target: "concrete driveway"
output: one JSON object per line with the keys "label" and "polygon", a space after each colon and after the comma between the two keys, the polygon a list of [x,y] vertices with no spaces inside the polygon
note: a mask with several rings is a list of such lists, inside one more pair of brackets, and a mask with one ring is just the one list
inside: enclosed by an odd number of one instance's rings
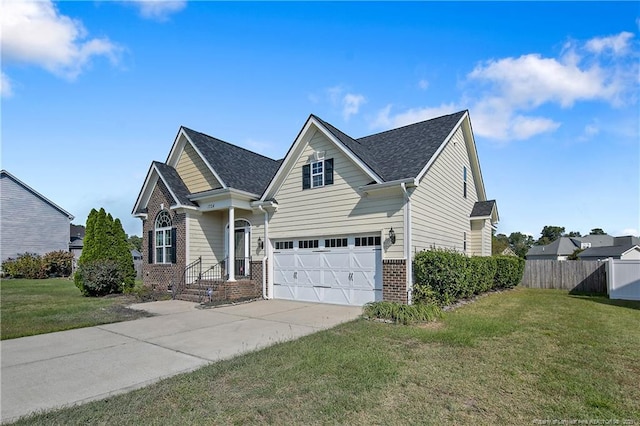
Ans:
{"label": "concrete driveway", "polygon": [[362,312],[361,307],[353,307],[274,300],[264,300],[243,304],[210,309],[198,309],[195,303],[176,301],[155,302],[133,305],[132,308],[154,312],[157,316],[130,321],[9,340],[0,342],[1,368],[0,421],[5,422],[33,412],[100,399],[142,387],[164,378],[196,369],[210,363],[266,347],[275,343],[295,339],[357,318]]}

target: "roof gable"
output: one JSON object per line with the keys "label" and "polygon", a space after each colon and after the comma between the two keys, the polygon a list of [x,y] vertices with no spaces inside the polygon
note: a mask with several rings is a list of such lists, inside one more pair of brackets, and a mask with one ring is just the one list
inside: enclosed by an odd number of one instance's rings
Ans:
{"label": "roof gable", "polygon": [[489,200],[487,201],[479,201],[475,203],[470,216],[471,219],[476,218],[490,218],[494,222],[499,221],[499,216],[497,210],[497,205],[496,200]]}
{"label": "roof gable", "polygon": [[47,198],[43,195],[32,188],[14,176],[6,170],[0,170],[0,178],[3,179],[7,178],[26,190],[36,197],[48,204],[53,208],[69,218],[69,220],[73,220],[74,216]]}
{"label": "roof gable", "polygon": [[183,127],[181,129],[209,167],[224,188],[232,188],[259,195],[263,192],[278,168],[280,162],[202,133]]}
{"label": "roof gable", "polygon": [[151,165],[147,174],[145,181],[134,206],[132,213],[137,216],[145,215],[148,202],[158,181],[162,181],[176,204],[170,207],[175,208],[196,208],[197,204],[188,199],[189,191],[175,169],[171,166],[155,161]]}
{"label": "roof gable", "polygon": [[624,244],[626,245],[610,246],[606,246],[594,247],[586,249],[577,255],[579,258],[592,257],[599,257],[603,258],[610,257],[617,257],[625,255],[628,252],[633,250],[640,251],[640,247],[638,245],[630,244]]}
{"label": "roof gable", "polygon": [[289,149],[284,159],[281,161],[280,166],[262,195],[261,200],[273,198],[297,161],[317,131],[321,132],[326,138],[326,139],[332,143],[376,183],[381,183],[383,180],[355,151],[359,152],[366,156],[358,146],[358,143],[350,137],[312,114],[309,117],[293,143]]}

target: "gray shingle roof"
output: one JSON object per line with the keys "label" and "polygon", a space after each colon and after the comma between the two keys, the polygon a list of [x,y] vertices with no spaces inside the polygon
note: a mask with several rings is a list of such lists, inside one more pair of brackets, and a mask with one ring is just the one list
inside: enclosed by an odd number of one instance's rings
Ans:
{"label": "gray shingle roof", "polygon": [[329,123],[312,114],[312,116],[318,120],[339,140],[378,175],[386,181],[416,177],[429,161],[466,112],[466,110],[455,113],[356,139],[347,135]]}
{"label": "gray shingle roof", "polygon": [[193,130],[183,126],[182,128],[188,136],[222,180],[226,186],[251,193],[261,195],[275,174],[281,162],[272,159]]}
{"label": "gray shingle roof", "polygon": [[592,257],[606,258],[609,257],[618,257],[627,251],[636,246],[635,244],[624,244],[626,245],[612,246],[594,247],[586,249],[577,255],[579,258]]}
{"label": "gray shingle roof", "polygon": [[490,216],[496,204],[496,200],[489,200],[487,201],[481,201],[475,203],[471,213],[469,217],[483,217]]}
{"label": "gray shingle roof", "polygon": [[579,246],[575,245],[571,238],[565,237],[560,237],[560,238],[547,245],[541,246],[534,246],[529,249],[526,255],[528,260],[531,256],[566,256],[572,254]]}
{"label": "gray shingle roof", "polygon": [[193,206],[197,207],[197,205],[188,199],[189,191],[177,172],[174,168],[163,163],[155,161],[153,163],[162,177],[169,187],[170,191],[179,199],[175,201],[185,206]]}
{"label": "gray shingle roof", "polygon": [[387,181],[416,177],[431,159],[465,113],[466,110],[455,113],[357,139],[358,143],[366,149],[379,165],[378,174]]}

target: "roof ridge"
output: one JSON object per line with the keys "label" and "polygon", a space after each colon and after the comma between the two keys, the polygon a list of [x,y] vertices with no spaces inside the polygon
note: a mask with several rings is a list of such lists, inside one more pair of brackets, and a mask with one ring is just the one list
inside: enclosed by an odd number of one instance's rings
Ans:
{"label": "roof ridge", "polygon": [[417,122],[413,123],[387,130],[360,137],[355,140],[360,144],[360,140],[368,138],[373,136],[377,136],[381,135],[385,133],[393,132],[399,130],[409,127],[435,120],[441,119],[447,117],[466,112],[469,110],[467,109],[452,113],[431,118]]}
{"label": "roof ridge", "polygon": [[226,141],[199,131],[197,131],[185,126],[181,126],[181,128],[185,129],[192,132],[197,133],[208,138],[222,143],[245,151],[254,155],[259,156],[271,161],[275,162],[279,161],[259,153],[253,151],[243,147]]}

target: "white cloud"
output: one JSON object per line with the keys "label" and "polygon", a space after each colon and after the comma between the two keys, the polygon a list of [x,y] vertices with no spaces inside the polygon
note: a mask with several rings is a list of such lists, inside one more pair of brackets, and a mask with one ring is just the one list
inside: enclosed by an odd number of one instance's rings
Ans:
{"label": "white cloud", "polygon": [[419,88],[423,90],[426,90],[429,86],[429,82],[425,79],[421,79],[418,83]]}
{"label": "white cloud", "polygon": [[117,62],[117,58],[120,48],[105,38],[86,39],[88,33],[81,22],[64,15],[60,15],[53,3],[49,0],[41,1],[9,1],[3,2],[2,14],[0,18],[0,25],[2,29],[2,58],[5,63],[20,62],[39,66],[57,75],[71,79],[76,78],[94,57],[102,56],[106,57],[113,63]]}
{"label": "white cloud", "polygon": [[379,111],[371,124],[371,128],[395,128],[423,121],[444,115],[450,114],[459,110],[459,109],[455,104],[452,103],[448,104],[443,104],[437,107],[419,108],[410,109],[403,112],[392,115],[391,114],[392,105],[390,104]]}
{"label": "white cloud", "polygon": [[594,122],[587,124],[584,128],[583,133],[577,138],[581,141],[586,141],[592,138],[600,133],[600,129],[598,125]]}
{"label": "white cloud", "polygon": [[609,49],[614,55],[621,55],[629,51],[630,40],[634,37],[633,33],[627,32],[623,32],[616,35],[605,37],[597,37],[588,41],[585,46],[586,49],[597,54],[600,54]]}
{"label": "white cloud", "polygon": [[618,85],[611,81],[602,69],[595,65],[589,68],[582,69],[569,58],[564,62],[551,58],[544,58],[537,54],[531,54],[513,58],[506,58],[495,61],[490,61],[475,68],[467,77],[471,80],[475,80],[491,85],[492,91],[497,92],[514,106],[524,108],[534,108],[548,102],[557,102],[563,107],[569,107],[579,100],[603,99],[610,100],[614,98],[619,89]]}
{"label": "white cloud", "polygon": [[11,82],[5,73],[0,71],[0,97],[2,97],[7,98],[12,96],[13,94],[11,83]]}
{"label": "white cloud", "polygon": [[185,0],[172,1],[166,0],[130,0],[138,9],[143,18],[161,21],[167,20],[171,14],[177,13],[186,7],[187,1]]}
{"label": "white cloud", "polygon": [[[596,37],[581,43],[567,42],[558,57],[546,57],[533,53],[519,56],[488,60],[479,64],[466,75],[464,101],[455,102],[437,107],[418,107],[391,114],[391,104],[381,109],[371,123],[372,127],[385,128],[417,122],[437,114],[446,114],[458,109],[469,108],[473,117],[474,131],[480,136],[503,141],[528,139],[536,135],[555,131],[562,124],[552,119],[534,113],[542,105],[553,104],[570,109],[576,102],[595,101],[604,102],[616,107],[637,102],[639,77],[636,46],[633,42],[634,34],[626,32],[607,37]],[[596,127],[587,127],[584,136],[592,136],[598,131]]]}
{"label": "white cloud", "polygon": [[342,115],[345,121],[349,120],[351,116],[358,114],[361,106],[366,103],[366,99],[364,95],[355,93],[347,92],[343,86],[339,85],[326,89],[327,96],[331,104],[335,107],[341,108]]}
{"label": "white cloud", "polygon": [[347,93],[342,100],[343,109],[342,113],[345,120],[347,120],[353,115],[357,114],[361,105],[367,101],[364,96],[360,94]]}

